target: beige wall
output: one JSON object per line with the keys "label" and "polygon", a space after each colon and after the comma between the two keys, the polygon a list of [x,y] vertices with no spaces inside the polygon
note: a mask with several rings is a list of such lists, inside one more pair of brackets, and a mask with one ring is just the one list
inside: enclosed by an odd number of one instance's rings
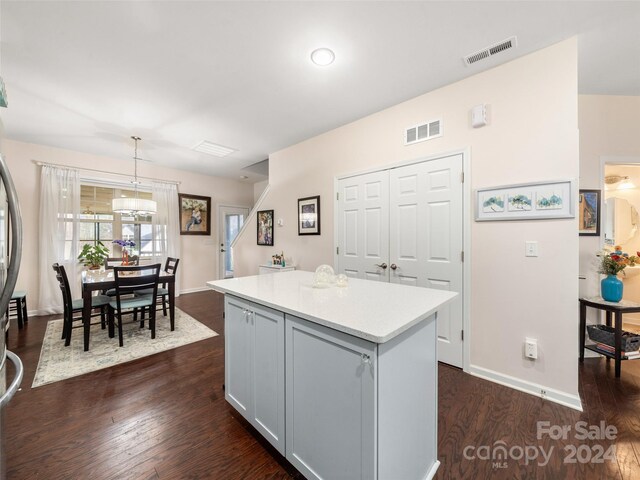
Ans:
{"label": "beige wall", "polygon": [[[333,220],[334,177],[456,149],[471,148],[471,168],[467,175],[473,189],[484,187],[544,180],[578,179],[577,80],[577,48],[575,38],[426,94],[270,155],[270,190],[260,209],[275,209],[275,217],[284,219],[284,227],[275,227],[275,247],[255,246],[256,228],[252,223],[236,246],[237,273],[256,274],[257,265],[283,249],[289,262],[304,270],[313,270],[321,263],[333,264],[334,227]],[[471,306],[471,363],[473,368],[531,384],[557,390],[570,396],[577,396],[577,315],[578,239],[576,234],[577,220],[557,220],[471,223]],[[322,236],[298,236],[296,224],[296,198],[321,194]],[[402,135],[404,127],[438,117],[443,119],[444,137],[410,146],[403,146]],[[469,123],[469,108],[481,103],[489,104],[492,122],[484,128],[472,129]],[[538,338],[540,358],[534,363],[523,357],[524,336]],[[540,252],[539,258],[524,258],[525,240],[538,240]]]}
{"label": "beige wall", "polygon": [[[17,288],[28,291],[29,305],[30,310],[38,308],[38,239],[40,234],[38,223],[38,210],[40,190],[40,168],[32,160],[71,166],[126,173],[133,172],[133,163],[129,160],[120,160],[50,147],[19,142],[5,139],[3,143],[3,151],[18,191],[22,212],[24,228],[23,258]],[[211,236],[181,236],[181,261],[179,271],[180,288],[183,293],[204,288],[205,282],[218,277],[218,258],[216,245],[217,231],[217,203],[226,204],[253,206],[253,185],[225,179],[174,169],[160,167],[141,161],[139,165],[139,175],[161,179],[181,182],[178,188],[179,192],[212,197],[212,207]],[[86,175],[107,177],[109,176],[86,171]],[[118,176],[113,178],[121,182],[124,177]]]}
{"label": "beige wall", "polygon": [[[580,189],[604,189],[601,175],[601,157],[615,157],[640,160],[640,96],[624,96],[580,95],[579,101],[580,157]],[[601,237],[582,236],[579,241],[580,249],[580,276],[585,278],[580,281],[580,294],[590,296],[599,294],[600,275],[596,271],[595,253],[601,248]],[[640,301],[640,282],[635,278],[628,281],[629,289],[625,295],[639,295],[635,301]],[[589,321],[596,321],[596,312],[589,312]],[[619,195],[634,195],[630,192]],[[640,205],[635,206],[640,212]]]}

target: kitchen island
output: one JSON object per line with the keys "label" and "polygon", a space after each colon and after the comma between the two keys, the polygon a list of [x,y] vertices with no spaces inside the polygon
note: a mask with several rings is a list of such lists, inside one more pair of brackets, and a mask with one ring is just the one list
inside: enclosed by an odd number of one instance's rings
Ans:
{"label": "kitchen island", "polygon": [[350,279],[347,287],[314,288],[312,272],[296,271],[207,282],[208,287],[225,294],[225,399],[308,479],[432,479],[437,469],[437,345],[436,322],[438,310],[458,294],[452,292],[354,279]]}

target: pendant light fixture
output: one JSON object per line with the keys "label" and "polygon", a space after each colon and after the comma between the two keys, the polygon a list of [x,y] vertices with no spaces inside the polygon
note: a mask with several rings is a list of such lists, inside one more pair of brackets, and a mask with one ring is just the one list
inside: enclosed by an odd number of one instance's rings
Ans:
{"label": "pendant light fixture", "polygon": [[138,181],[137,172],[137,160],[138,162],[137,152],[138,142],[142,139],[137,136],[131,136],[135,143],[134,152],[134,180],[133,180],[135,195],[132,197],[114,198],[112,201],[112,208],[113,212],[128,215],[141,216],[154,215],[157,211],[157,206],[155,201],[151,200],[138,198],[138,186],[141,182]]}

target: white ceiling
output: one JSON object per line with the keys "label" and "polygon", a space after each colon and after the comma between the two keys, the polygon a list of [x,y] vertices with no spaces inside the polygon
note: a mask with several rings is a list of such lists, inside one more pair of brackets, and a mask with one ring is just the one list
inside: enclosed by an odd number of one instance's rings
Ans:
{"label": "white ceiling", "polygon": [[[579,92],[591,94],[640,95],[640,2],[504,2],[218,2],[12,1],[4,1],[0,7],[1,71],[8,92],[9,108],[0,112],[7,138],[126,159],[133,155],[132,135],[141,135],[140,156],[156,164],[234,178],[247,174],[249,182],[266,178],[248,167],[278,150],[390,106],[578,34],[579,42]],[[519,48],[467,68],[463,65],[462,56],[516,34]],[[190,150],[203,139],[239,150],[226,158],[217,158]],[[336,51],[335,64],[319,68],[309,62],[310,51],[323,45]]]}

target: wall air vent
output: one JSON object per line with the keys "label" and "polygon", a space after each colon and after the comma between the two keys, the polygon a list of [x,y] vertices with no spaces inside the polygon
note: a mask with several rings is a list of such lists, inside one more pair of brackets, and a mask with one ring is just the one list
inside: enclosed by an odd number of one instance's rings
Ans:
{"label": "wall air vent", "polygon": [[485,59],[510,49],[517,47],[517,37],[514,36],[487,47],[464,57],[462,57],[466,67],[484,59]]}
{"label": "wall air vent", "polygon": [[442,119],[434,119],[405,129],[404,141],[405,145],[408,145],[428,140],[442,136]]}

